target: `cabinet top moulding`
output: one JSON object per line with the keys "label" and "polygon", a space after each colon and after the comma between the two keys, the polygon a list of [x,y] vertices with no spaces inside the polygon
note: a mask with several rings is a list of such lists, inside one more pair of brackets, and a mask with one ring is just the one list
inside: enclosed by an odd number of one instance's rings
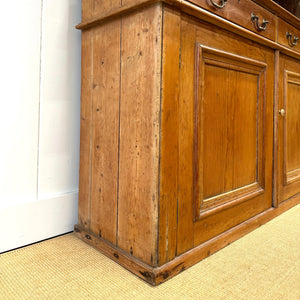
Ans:
{"label": "cabinet top moulding", "polygon": [[[214,25],[220,26],[224,29],[271,48],[279,50],[284,53],[297,59],[300,59],[300,52],[295,51],[279,44],[261,35],[242,27],[203,8],[186,0],[138,0],[134,1],[131,1],[130,4],[125,4],[120,7],[106,10],[95,16],[77,25],[76,28],[82,30],[88,29],[122,16],[139,10],[150,5],[159,5],[163,3],[176,8],[183,12],[196,18]],[[271,3],[270,6],[274,4],[278,6],[277,4],[269,0],[262,0],[267,3]],[[298,27],[300,28],[300,19],[295,17],[298,23]]]}
{"label": "cabinet top moulding", "polygon": [[[86,18],[83,18],[84,21],[76,26],[76,28],[82,30],[99,25],[100,24],[107,21],[125,14],[142,9],[144,7],[160,2],[165,2],[161,0],[134,0],[136,1],[132,1],[128,4],[121,5],[113,7],[109,9],[104,9],[98,14],[96,16],[90,17],[85,20]],[[82,0],[83,1],[81,2],[86,1],[88,0]],[[83,11],[84,13],[84,8]]]}
{"label": "cabinet top moulding", "polygon": [[[147,6],[152,5],[156,3],[165,3],[178,8],[185,12],[198,17],[199,13],[200,12],[205,14],[205,10],[187,0],[135,0],[123,5],[115,6],[109,9],[104,9],[99,13],[91,17],[83,18],[83,22],[77,25],[76,28],[82,30],[95,26],[112,19],[129,13],[140,9]],[[284,20],[288,22],[292,25],[299,29],[300,29],[300,19],[295,16],[291,13],[276,3],[271,0],[254,0],[252,1],[260,5],[272,13],[280,17]],[[197,11],[198,15],[194,15],[193,11]],[[206,12],[212,15],[212,13]],[[253,0],[246,0],[251,1]]]}

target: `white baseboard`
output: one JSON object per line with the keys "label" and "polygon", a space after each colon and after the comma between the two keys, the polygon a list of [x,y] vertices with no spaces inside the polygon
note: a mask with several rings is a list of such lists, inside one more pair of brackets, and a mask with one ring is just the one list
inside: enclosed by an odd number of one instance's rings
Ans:
{"label": "white baseboard", "polygon": [[64,194],[51,198],[39,200],[33,202],[6,208],[0,211],[0,253],[30,244],[39,241],[72,231],[77,222],[78,210],[78,192]]}

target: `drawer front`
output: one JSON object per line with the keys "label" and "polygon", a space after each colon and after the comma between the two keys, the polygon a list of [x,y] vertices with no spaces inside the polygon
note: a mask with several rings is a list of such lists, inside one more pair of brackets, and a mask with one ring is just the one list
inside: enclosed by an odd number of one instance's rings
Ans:
{"label": "drawer front", "polygon": [[300,52],[300,30],[297,29],[291,25],[280,19],[278,21],[278,43],[296,51]]}
{"label": "drawer front", "polygon": [[[220,16],[229,20],[230,21],[261,35],[273,41],[277,40],[276,39],[276,16],[271,13],[253,2],[249,0],[244,1],[236,0],[229,0],[222,2],[225,0],[191,0],[191,2]],[[223,3],[224,7],[223,8],[215,6],[222,6]],[[251,18],[252,14],[257,17]],[[268,23],[264,23],[265,19]]]}

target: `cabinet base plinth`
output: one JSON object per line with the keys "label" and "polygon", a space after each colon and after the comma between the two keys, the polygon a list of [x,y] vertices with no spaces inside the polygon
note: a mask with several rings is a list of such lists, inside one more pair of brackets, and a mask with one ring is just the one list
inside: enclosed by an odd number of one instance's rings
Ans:
{"label": "cabinet base plinth", "polygon": [[126,252],[79,225],[75,225],[74,231],[78,237],[136,275],[150,284],[154,286],[158,285],[173,277],[178,274],[207,257],[230,244],[240,238],[276,217],[283,213],[294,206],[300,204],[300,195],[298,195],[281,204],[278,208],[271,208],[256,216],[244,222],[208,241],[182,254],[171,261],[161,266],[157,267],[149,266]]}

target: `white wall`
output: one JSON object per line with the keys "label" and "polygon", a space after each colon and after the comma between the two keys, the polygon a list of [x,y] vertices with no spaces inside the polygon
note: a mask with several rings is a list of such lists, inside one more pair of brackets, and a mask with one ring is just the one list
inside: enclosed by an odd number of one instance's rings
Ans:
{"label": "white wall", "polygon": [[0,133],[0,252],[18,247],[72,230],[77,220],[77,208],[79,161],[80,84],[80,32],[74,28],[81,20],[81,1],[75,0],[14,0],[1,3],[2,15],[0,19],[2,44],[0,48],[1,104]]}

